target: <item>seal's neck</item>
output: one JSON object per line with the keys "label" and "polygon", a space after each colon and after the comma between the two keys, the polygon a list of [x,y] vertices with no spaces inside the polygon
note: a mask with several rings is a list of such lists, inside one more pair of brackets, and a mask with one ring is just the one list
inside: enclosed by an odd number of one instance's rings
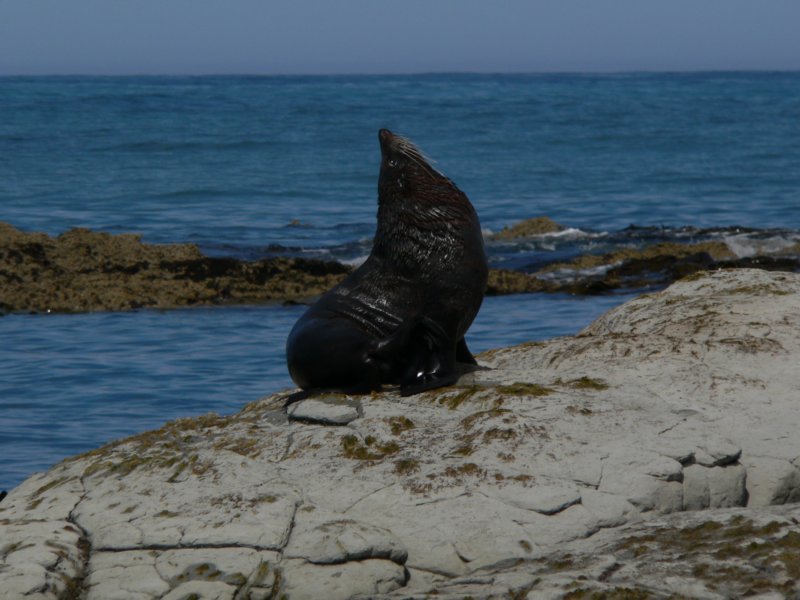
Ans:
{"label": "seal's neck", "polygon": [[449,187],[446,194],[449,201],[436,201],[436,197],[416,196],[404,198],[381,198],[378,209],[376,233],[373,244],[372,254],[413,277],[418,273],[423,274],[429,270],[431,258],[436,257],[439,269],[461,256],[468,237],[474,236],[473,224],[477,222],[477,216],[467,198],[456,187]]}

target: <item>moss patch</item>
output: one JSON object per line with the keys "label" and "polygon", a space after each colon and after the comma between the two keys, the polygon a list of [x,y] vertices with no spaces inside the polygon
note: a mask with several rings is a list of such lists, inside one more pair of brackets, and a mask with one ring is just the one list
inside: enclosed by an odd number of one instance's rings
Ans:
{"label": "moss patch", "polygon": [[517,382],[509,385],[498,386],[496,390],[499,394],[518,396],[530,396],[535,397],[546,396],[552,393],[554,390],[545,386],[533,383]]}
{"label": "moss patch", "polygon": [[213,445],[214,451],[227,450],[247,457],[254,458],[260,455],[262,449],[261,440],[254,435],[250,437],[239,436],[232,438],[225,438],[221,440]]}
{"label": "moss patch", "polygon": [[445,469],[444,474],[445,476],[459,479],[466,477],[476,477],[485,475],[486,471],[474,463],[470,462],[469,463],[465,463],[455,466],[449,466]]}
{"label": "moss patch", "polygon": [[394,462],[394,472],[399,475],[409,475],[414,473],[419,470],[419,461],[411,459],[403,459]]}
{"label": "moss patch", "polygon": [[173,471],[170,480],[174,480],[181,473],[187,469],[195,475],[202,475],[212,468],[212,463],[199,457],[192,447],[192,440],[221,435],[225,427],[232,422],[233,417],[223,417],[213,413],[197,417],[180,419],[169,422],[159,429],[143,433],[110,443],[102,447],[66,460],[66,462],[81,460],[90,461],[83,473],[84,478],[98,474],[113,475],[124,477],[141,468],[154,469],[169,469]]}
{"label": "moss patch", "polygon": [[497,407],[493,407],[493,408],[476,412],[462,419],[461,422],[462,427],[466,430],[471,429],[477,421],[509,414],[511,411]]}
{"label": "moss patch", "polygon": [[602,391],[608,389],[609,385],[600,379],[596,379],[585,376],[580,378],[566,382],[561,382],[559,379],[557,382],[575,389],[584,390]]}
{"label": "moss patch", "polygon": [[54,479],[46,484],[37,489],[32,495],[33,497],[37,497],[49,490],[57,487],[69,480],[67,477],[60,477]]}
{"label": "moss patch", "polygon": [[426,393],[422,398],[433,401],[454,411],[465,402],[474,398],[480,392],[484,389],[478,386],[470,386],[465,388],[453,386],[452,386]]}
{"label": "moss patch", "polygon": [[409,430],[415,428],[415,424],[411,420],[404,416],[397,416],[387,419],[391,431],[393,435],[399,435],[404,432]]}
{"label": "moss patch", "polygon": [[789,524],[774,521],[759,526],[751,520],[738,515],[727,522],[708,521],[694,526],[676,529],[659,528],[645,534],[626,538],[618,544],[619,551],[640,560],[644,556],[657,557],[660,564],[669,565],[674,575],[696,577],[711,589],[728,596],[739,597],[770,591],[775,591],[784,594],[794,589],[800,581],[800,533],[792,531],[782,534]]}
{"label": "moss patch", "polygon": [[394,441],[386,442],[381,442],[372,436],[366,436],[362,443],[357,436],[351,434],[343,436],[341,441],[343,454],[346,458],[359,460],[376,461],[382,460],[386,457],[397,453],[400,449],[399,445]]}

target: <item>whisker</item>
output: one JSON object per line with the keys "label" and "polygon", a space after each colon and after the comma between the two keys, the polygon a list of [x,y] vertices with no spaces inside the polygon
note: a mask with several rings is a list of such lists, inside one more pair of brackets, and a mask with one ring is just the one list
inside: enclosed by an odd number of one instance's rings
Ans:
{"label": "whisker", "polygon": [[434,161],[426,156],[421,150],[406,137],[395,135],[394,144],[396,149],[411,160],[420,167],[444,178],[444,175],[433,166]]}

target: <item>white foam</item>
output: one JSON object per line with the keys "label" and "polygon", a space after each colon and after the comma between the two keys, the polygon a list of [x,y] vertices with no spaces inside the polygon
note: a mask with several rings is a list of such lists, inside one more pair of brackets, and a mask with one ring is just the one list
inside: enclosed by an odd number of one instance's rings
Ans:
{"label": "white foam", "polygon": [[602,232],[592,233],[581,230],[577,228],[566,228],[564,230],[542,234],[542,237],[562,237],[585,238],[593,238],[607,235],[607,232]]}
{"label": "white foam", "polygon": [[363,255],[352,259],[344,260],[339,261],[343,264],[355,267],[357,267],[364,263],[367,259],[369,255]]}
{"label": "white foam", "polygon": [[537,273],[536,276],[539,279],[558,282],[586,278],[604,276],[609,270],[622,264],[623,260],[612,263],[579,269],[565,268],[560,268],[549,272],[541,273]]}
{"label": "white foam", "polygon": [[796,244],[799,238],[795,235],[791,236],[779,235],[772,237],[758,239],[750,237],[750,234],[744,233],[722,237],[722,240],[735,255],[739,258],[747,258],[759,255],[774,255]]}

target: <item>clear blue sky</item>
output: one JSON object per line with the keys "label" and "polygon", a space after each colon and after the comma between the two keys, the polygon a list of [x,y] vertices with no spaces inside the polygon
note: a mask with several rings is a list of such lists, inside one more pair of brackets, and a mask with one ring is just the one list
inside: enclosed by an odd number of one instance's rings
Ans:
{"label": "clear blue sky", "polygon": [[0,0],[0,75],[31,74],[386,73],[460,71],[500,72],[760,69],[800,69],[800,0],[365,0]]}

